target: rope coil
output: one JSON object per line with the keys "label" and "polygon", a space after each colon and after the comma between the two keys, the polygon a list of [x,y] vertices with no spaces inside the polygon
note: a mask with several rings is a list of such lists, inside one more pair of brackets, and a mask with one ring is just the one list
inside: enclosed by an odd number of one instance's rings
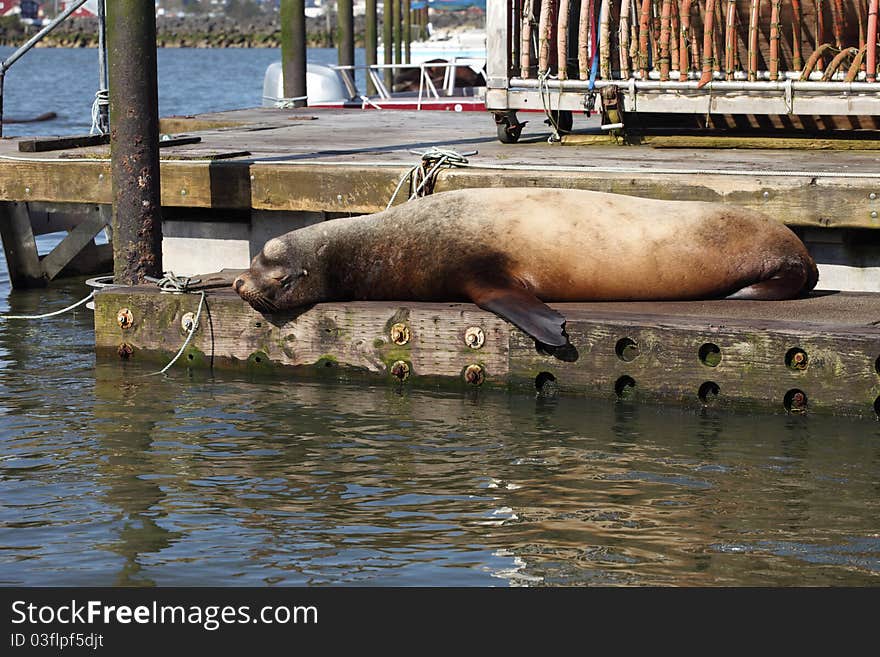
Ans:
{"label": "rope coil", "polygon": [[412,200],[432,193],[436,181],[436,177],[441,167],[445,166],[454,167],[463,167],[469,164],[467,156],[476,155],[478,151],[470,151],[463,153],[459,153],[454,150],[432,147],[426,151],[419,151],[411,150],[410,152],[421,156],[420,162],[409,169],[400,179],[385,209],[388,210],[393,204],[405,182],[410,180],[410,194],[408,200]]}

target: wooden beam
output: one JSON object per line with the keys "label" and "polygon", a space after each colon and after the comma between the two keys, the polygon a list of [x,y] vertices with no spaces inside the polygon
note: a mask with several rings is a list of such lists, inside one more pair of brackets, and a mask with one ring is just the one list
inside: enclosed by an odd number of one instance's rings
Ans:
{"label": "wooden beam", "polygon": [[[880,314],[880,295],[839,294],[782,302],[711,302],[552,304],[567,317],[567,330],[581,357],[575,362],[563,362],[537,352],[533,340],[508,323],[467,303],[367,302],[320,304],[301,313],[258,314],[227,287],[209,291],[203,323],[182,360],[182,366],[233,368],[345,380],[360,379],[397,385],[405,374],[405,383],[469,389],[482,379],[481,386],[534,391],[551,381],[560,394],[640,401],[679,403],[697,408],[710,406],[778,412],[799,411],[796,392],[803,394],[806,411],[874,417],[880,394],[878,371],[880,328],[873,323]],[[118,359],[121,352],[138,361],[168,361],[183,342],[181,320],[198,307],[198,295],[167,295],[146,287],[104,290],[96,296],[96,347],[101,358]],[[470,348],[465,340],[469,329],[480,329],[484,343],[479,349]],[[132,311],[133,325],[121,329],[115,318],[122,307]],[[391,328],[396,324],[406,325],[409,339],[396,345]]]}
{"label": "wooden beam", "polygon": [[111,217],[108,206],[102,206],[103,211],[91,213],[80,223],[48,254],[41,261],[42,270],[47,279],[52,280],[89,244],[93,242],[95,236],[111,221]]}
{"label": "wooden beam", "polygon": [[11,284],[13,288],[43,287],[47,282],[43,274],[31,225],[27,204],[20,202],[0,202],[0,236],[2,240]]}

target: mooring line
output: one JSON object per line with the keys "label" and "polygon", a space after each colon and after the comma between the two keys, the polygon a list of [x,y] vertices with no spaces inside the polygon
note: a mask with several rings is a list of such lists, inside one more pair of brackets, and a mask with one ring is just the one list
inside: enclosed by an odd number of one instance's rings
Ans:
{"label": "mooring line", "polygon": [[63,314],[80,306],[88,302],[94,298],[94,291],[88,295],[88,296],[65,308],[57,311],[38,315],[0,315],[0,319],[5,320],[39,320],[49,318]]}
{"label": "mooring line", "polygon": [[189,344],[195,332],[199,325],[199,321],[201,316],[206,296],[205,292],[201,290],[200,294],[201,296],[198,308],[187,336],[182,346],[174,357],[162,370],[148,374],[147,376],[153,376],[165,374],[176,362],[184,352]]}

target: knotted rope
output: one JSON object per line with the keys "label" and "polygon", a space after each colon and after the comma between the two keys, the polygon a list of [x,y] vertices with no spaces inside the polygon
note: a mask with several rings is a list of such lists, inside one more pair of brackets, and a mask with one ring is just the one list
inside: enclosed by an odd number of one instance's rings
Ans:
{"label": "knotted rope", "polygon": [[450,167],[465,166],[469,163],[466,156],[475,155],[478,151],[470,151],[463,153],[459,153],[454,150],[432,147],[426,151],[411,150],[410,152],[421,156],[419,163],[410,168],[400,179],[385,209],[388,210],[393,204],[405,182],[410,180],[410,194],[408,200],[432,194],[436,181],[436,177],[440,169],[445,166]]}

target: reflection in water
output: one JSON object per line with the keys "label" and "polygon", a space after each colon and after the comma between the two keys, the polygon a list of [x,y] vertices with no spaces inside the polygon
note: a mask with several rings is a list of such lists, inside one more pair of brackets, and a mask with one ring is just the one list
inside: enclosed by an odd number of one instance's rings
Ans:
{"label": "reflection in water", "polygon": [[[466,394],[238,378],[177,370],[169,377],[146,377],[153,365],[93,364],[90,314],[84,312],[47,323],[0,326],[0,391],[4,400],[0,432],[0,584],[187,585],[200,584],[561,585],[584,584],[719,585],[874,584],[880,574],[880,528],[877,523],[880,470],[880,430],[876,423],[829,418],[744,415],[471,391]],[[82,295],[81,287],[11,296],[10,303],[18,313],[61,306]]]}

